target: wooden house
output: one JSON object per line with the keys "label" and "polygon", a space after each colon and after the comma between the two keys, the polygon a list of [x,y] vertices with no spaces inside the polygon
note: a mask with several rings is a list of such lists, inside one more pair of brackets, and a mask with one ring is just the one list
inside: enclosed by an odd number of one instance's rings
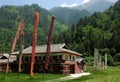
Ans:
{"label": "wooden house", "polygon": [[[9,55],[10,54],[5,53],[4,54],[0,56],[0,71],[5,71],[6,66],[8,61]],[[15,60],[16,62],[16,56],[15,55],[11,55],[10,59],[9,60],[10,64],[14,62]]]}
{"label": "wooden house", "polygon": [[[48,72],[53,73],[61,73],[65,74],[74,73],[72,74],[76,73],[80,73],[81,70],[75,60],[77,60],[81,58],[82,54],[78,53],[68,49],[65,44],[66,43],[61,43],[63,44],[51,44],[51,52],[50,57],[49,68]],[[34,72],[43,72],[44,70],[45,61],[45,57],[47,45],[39,45],[41,46],[36,46],[36,54],[35,59]],[[22,65],[22,72],[29,72],[30,70],[30,63],[32,48],[32,46],[29,47],[23,50]],[[17,70],[18,62],[19,51],[13,53],[12,54],[17,56],[17,60],[18,61],[14,62],[14,64],[16,67],[16,68],[14,67],[13,69],[13,67],[10,69]]]}

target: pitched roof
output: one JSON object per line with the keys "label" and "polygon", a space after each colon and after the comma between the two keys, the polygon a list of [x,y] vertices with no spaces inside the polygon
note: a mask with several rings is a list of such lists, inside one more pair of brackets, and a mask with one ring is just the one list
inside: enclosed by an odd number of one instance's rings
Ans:
{"label": "pitched roof", "polygon": [[[68,49],[67,48],[65,44],[66,43],[63,43],[59,44],[51,44],[51,53],[69,53],[70,54],[82,56],[82,54],[78,53]],[[46,53],[46,51],[47,45],[39,45],[41,46],[36,46],[36,54],[42,54]],[[29,47],[23,50],[23,54],[27,54],[25,55],[30,54],[31,54],[32,50],[32,46]],[[15,52],[11,54],[18,55],[19,53],[19,51]]]}
{"label": "pitched roof", "polygon": [[[8,62],[9,54],[5,53],[4,52],[3,56],[0,56],[0,63],[7,63]],[[16,60],[17,59],[15,55],[11,55],[9,61],[10,62],[12,62]]]}

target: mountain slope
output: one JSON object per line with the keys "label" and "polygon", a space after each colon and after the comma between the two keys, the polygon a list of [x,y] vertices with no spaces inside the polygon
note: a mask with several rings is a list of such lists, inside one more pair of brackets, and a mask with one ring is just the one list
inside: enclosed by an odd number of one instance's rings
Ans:
{"label": "mountain slope", "polygon": [[[109,8],[109,9],[102,13],[94,13],[91,17],[87,17],[84,19],[80,19],[78,23],[71,28],[71,29],[67,31],[62,33],[56,41],[56,43],[59,42],[66,42],[69,46],[72,49],[78,52],[83,53],[85,57],[93,57],[94,55],[94,50],[96,47],[99,51],[100,55],[104,57],[105,53],[109,54],[108,55],[108,64],[111,65],[120,65],[120,47],[120,0],[114,5],[115,6]],[[61,41],[58,40],[61,39]]]}
{"label": "mountain slope", "polygon": [[75,9],[79,9],[77,10],[85,9],[90,12],[92,13],[97,12],[102,12],[109,8],[110,6],[114,5],[114,3],[104,0],[90,0],[90,1],[82,5],[75,7],[72,8]]}
{"label": "mountain slope", "polygon": [[91,15],[88,11],[84,10],[80,10],[82,11],[73,9],[66,8],[64,7],[65,8],[61,7],[56,7],[50,10],[50,12],[56,16],[56,18],[59,22],[68,26],[71,26],[72,24],[76,24],[80,18],[84,18],[86,16],[90,16]]}
{"label": "mountain slope", "polygon": [[[49,27],[51,19],[52,14],[48,11],[44,9],[39,7],[38,5],[34,4],[30,6],[29,5],[21,6],[2,6],[0,9],[0,45],[1,43],[0,48],[1,51],[2,49],[6,51],[9,51],[11,47],[15,33],[18,27],[18,25],[21,19],[24,19],[25,23],[25,29],[24,27],[25,33],[25,47],[27,47],[31,45],[32,41],[33,32],[35,12],[38,11],[40,14],[39,28],[38,33],[38,43],[36,44],[46,44],[47,42],[47,38],[49,30]],[[61,24],[57,21],[56,20],[55,25],[53,35],[58,34],[63,31],[67,29],[68,27],[64,26],[66,25]],[[20,45],[17,45],[17,49],[18,47]],[[19,41],[18,42],[19,44]]]}

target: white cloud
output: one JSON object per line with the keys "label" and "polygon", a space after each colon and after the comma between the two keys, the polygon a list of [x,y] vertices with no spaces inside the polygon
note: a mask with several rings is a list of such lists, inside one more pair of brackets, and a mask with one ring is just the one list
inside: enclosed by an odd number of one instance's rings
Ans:
{"label": "white cloud", "polygon": [[89,1],[91,0],[82,0],[84,1],[80,4],[84,4],[88,2]]}
{"label": "white cloud", "polygon": [[74,3],[70,5],[66,3],[64,3],[59,6],[64,7],[74,7],[79,5],[75,3]]}
{"label": "white cloud", "polygon": [[115,2],[119,0],[117,0],[108,0],[106,1]]}

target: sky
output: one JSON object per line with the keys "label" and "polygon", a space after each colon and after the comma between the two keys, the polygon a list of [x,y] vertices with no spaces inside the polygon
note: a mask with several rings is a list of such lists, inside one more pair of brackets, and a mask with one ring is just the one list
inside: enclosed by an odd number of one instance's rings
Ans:
{"label": "sky", "polygon": [[[47,9],[48,10],[52,8],[57,6],[66,7],[71,7],[83,4],[91,0],[0,0],[0,6],[5,5],[12,5],[19,6],[26,5],[37,4],[43,8]],[[107,0],[113,2],[118,1],[116,0]]]}

